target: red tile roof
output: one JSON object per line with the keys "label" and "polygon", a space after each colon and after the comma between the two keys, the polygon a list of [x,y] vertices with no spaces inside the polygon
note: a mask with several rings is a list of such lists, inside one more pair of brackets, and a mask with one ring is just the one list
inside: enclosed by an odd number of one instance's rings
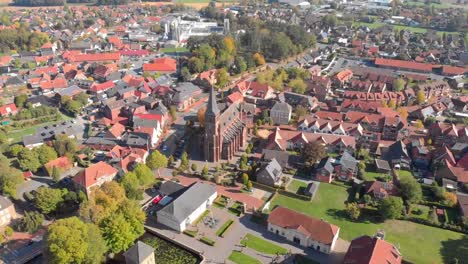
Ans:
{"label": "red tile roof", "polygon": [[73,179],[74,182],[84,187],[84,188],[88,188],[92,186],[97,182],[99,178],[110,175],[114,175],[115,176],[117,174],[118,170],[113,167],[105,162],[101,161],[86,168],[75,176]]}
{"label": "red tile roof", "polygon": [[384,240],[373,237],[367,236],[362,236],[352,240],[352,241],[345,256],[343,263],[346,264],[401,264],[402,260],[401,254],[397,248],[393,245],[389,243]]}
{"label": "red tile roof", "polygon": [[322,243],[326,245],[331,245],[335,237],[339,232],[339,227],[321,220],[314,218],[308,216],[283,207],[276,207],[270,214],[268,218],[268,223],[287,229],[296,230],[301,233],[313,240]]}
{"label": "red tile roof", "polygon": [[351,70],[347,69],[346,69],[342,71],[341,71],[334,76],[341,82],[345,81],[352,77],[353,76],[353,72]]}
{"label": "red tile roof", "polygon": [[143,114],[136,114],[135,113],[134,118],[137,118],[151,120],[156,120],[160,122],[160,123],[164,123],[161,121],[163,120],[163,116],[158,114],[153,114],[145,113]]}
{"label": "red tile roof", "polygon": [[115,85],[113,81],[108,81],[103,83],[97,84],[98,83],[93,84],[90,88],[90,91],[95,92],[97,92],[95,93],[105,91],[107,90],[115,87]]}
{"label": "red tile roof", "polygon": [[142,49],[138,50],[134,50],[124,49],[126,50],[121,50],[120,53],[123,56],[143,56],[148,55],[151,53],[147,50]]}
{"label": "red tile roof", "polygon": [[390,59],[376,58],[374,63],[378,66],[390,67],[402,69],[416,70],[418,71],[431,72],[434,66],[434,65],[409,61],[398,60]]}
{"label": "red tile roof", "polygon": [[83,54],[73,55],[69,57],[69,60],[73,62],[94,62],[115,61],[119,61],[120,59],[120,53],[116,52],[114,53],[105,53],[87,54]]}
{"label": "red tile roof", "polygon": [[15,104],[13,103],[9,103],[11,104],[7,104],[0,107],[0,115],[2,116],[6,116],[11,114],[15,115],[18,111]]}
{"label": "red tile roof", "polygon": [[443,66],[442,67],[442,74],[445,75],[463,75],[467,70],[465,68],[459,67],[449,66],[445,65]]}
{"label": "red tile roof", "polygon": [[67,80],[64,78],[57,78],[55,79],[50,81],[42,82],[40,84],[40,88],[43,90],[48,90],[62,88],[66,88],[68,85]]}
{"label": "red tile roof", "polygon": [[177,62],[175,59],[164,57],[166,58],[161,58],[157,59],[152,63],[147,63],[143,64],[143,71],[149,71],[168,72],[175,72],[177,69]]}
{"label": "red tile roof", "polygon": [[119,138],[125,130],[125,126],[119,123],[117,123],[113,125],[113,126],[109,128],[108,132],[113,136],[116,138]]}

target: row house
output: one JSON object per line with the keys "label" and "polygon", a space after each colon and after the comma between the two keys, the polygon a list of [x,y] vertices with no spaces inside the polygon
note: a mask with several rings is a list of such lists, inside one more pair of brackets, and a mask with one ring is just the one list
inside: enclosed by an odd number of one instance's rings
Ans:
{"label": "row house", "polygon": [[302,148],[306,144],[310,142],[318,142],[326,147],[329,152],[341,153],[346,150],[354,153],[356,146],[356,139],[351,136],[336,135],[326,134],[317,134],[310,132],[296,131],[282,130],[278,128],[270,134],[268,138],[267,149],[282,150],[296,150]]}
{"label": "row house", "polygon": [[433,123],[429,128],[429,135],[435,144],[438,145],[447,144],[445,145],[451,146],[457,143],[468,143],[468,127],[463,125],[458,125],[447,123]]}
{"label": "row house", "polygon": [[351,123],[340,121],[331,121],[324,119],[318,119],[311,116],[307,116],[306,118],[298,123],[298,130],[306,131],[310,132],[327,134],[342,135],[348,135],[358,137],[363,134],[363,127],[359,124]]}

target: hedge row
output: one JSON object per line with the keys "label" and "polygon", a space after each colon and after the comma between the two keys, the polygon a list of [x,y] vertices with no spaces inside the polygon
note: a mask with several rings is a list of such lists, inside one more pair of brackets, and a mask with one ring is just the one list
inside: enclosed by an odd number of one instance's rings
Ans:
{"label": "hedge row", "polygon": [[229,229],[234,222],[234,221],[230,219],[224,223],[223,226],[222,226],[217,230],[216,235],[220,236],[218,237],[223,237],[223,236],[228,229]]}
{"label": "hedge row", "polygon": [[214,246],[215,242],[215,241],[207,237],[204,237],[200,238],[200,241],[210,246]]}
{"label": "hedge row", "polygon": [[419,218],[411,217],[402,217],[401,220],[405,220],[429,226],[440,228],[457,232],[463,233],[468,235],[468,230],[457,225],[452,225],[445,223],[434,223],[428,220]]}

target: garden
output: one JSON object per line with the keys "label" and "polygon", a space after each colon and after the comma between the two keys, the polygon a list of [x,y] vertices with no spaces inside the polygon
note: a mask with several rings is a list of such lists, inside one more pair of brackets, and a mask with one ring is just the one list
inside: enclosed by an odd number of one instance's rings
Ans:
{"label": "garden", "polygon": [[144,235],[147,236],[143,240],[143,242],[149,245],[154,248],[155,252],[155,256],[159,264],[195,264],[201,261],[193,254],[167,241],[155,236],[149,236]]}
{"label": "garden", "polygon": [[[276,206],[283,206],[296,211],[327,221],[340,227],[340,237],[349,241],[363,235],[374,235],[379,230],[384,230],[386,240],[399,246],[403,255],[404,259],[417,263],[437,263],[450,262],[455,256],[459,259],[466,259],[468,250],[467,236],[460,233],[408,221],[396,220],[388,220],[384,222],[374,217],[368,217],[355,221],[351,221],[346,214],[346,207],[345,203],[352,192],[350,188],[333,184],[320,184],[318,192],[313,202],[305,201],[279,194],[272,201],[270,207],[272,209]],[[369,210],[366,214],[370,216],[376,214],[376,211]],[[452,250],[455,248],[459,250]]]}
{"label": "garden", "polygon": [[272,243],[268,241],[258,237],[251,234],[246,234],[246,236],[241,240],[240,244],[247,247],[252,249],[261,253],[273,255],[279,254],[283,255],[287,253],[287,249]]}

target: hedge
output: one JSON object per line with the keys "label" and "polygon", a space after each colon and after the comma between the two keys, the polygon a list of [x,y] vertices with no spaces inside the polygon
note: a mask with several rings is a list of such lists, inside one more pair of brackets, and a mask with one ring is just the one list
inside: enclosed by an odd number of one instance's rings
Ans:
{"label": "hedge", "polygon": [[252,182],[254,187],[260,189],[267,191],[273,192],[273,193],[277,192],[283,195],[288,196],[292,198],[295,198],[307,201],[311,201],[311,197],[294,193],[284,190],[281,188],[275,188],[267,185],[261,184],[257,182]]}
{"label": "hedge", "polygon": [[198,232],[197,231],[185,230],[182,232],[186,235],[191,236],[189,237],[194,237],[196,236]]}
{"label": "hedge", "polygon": [[216,235],[220,236],[218,237],[223,237],[224,233],[229,229],[234,222],[234,221],[230,219],[224,223],[223,226],[222,226],[217,230]]}
{"label": "hedge", "polygon": [[456,232],[463,233],[467,235],[468,235],[468,230],[463,228],[460,226],[456,225],[452,225],[444,223],[434,223],[428,220],[419,218],[411,217],[402,217],[399,219],[404,220],[405,220],[425,225],[439,228],[449,230]]}
{"label": "hedge", "polygon": [[200,238],[200,241],[210,246],[214,246],[215,242],[215,241],[207,237],[204,237]]}

